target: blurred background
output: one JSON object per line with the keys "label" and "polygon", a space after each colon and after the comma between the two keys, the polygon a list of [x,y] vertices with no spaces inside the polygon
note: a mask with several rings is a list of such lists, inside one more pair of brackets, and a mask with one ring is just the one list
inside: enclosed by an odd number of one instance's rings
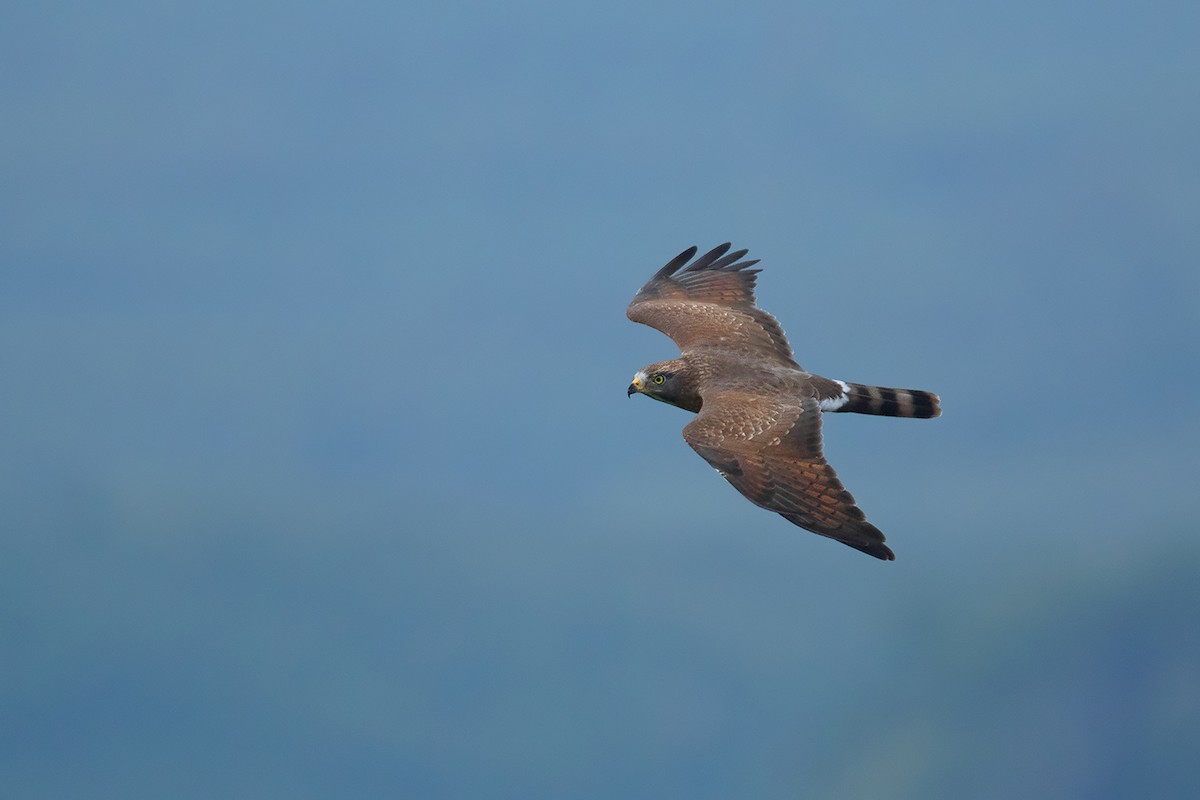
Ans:
{"label": "blurred background", "polygon": [[[1200,7],[1193,3],[564,3],[8,3],[0,15],[0,738],[0,788],[7,797],[1121,798],[1182,796],[1200,780],[1200,558],[1196,396],[1200,390]],[[681,249],[729,241],[762,259],[759,302],[781,320],[805,368],[834,378],[939,391],[946,414],[933,422],[834,415],[825,422],[826,454],[899,557],[884,564],[750,506],[681,441],[684,412],[624,394],[634,369],[677,353],[668,339],[623,317],[635,289]]]}

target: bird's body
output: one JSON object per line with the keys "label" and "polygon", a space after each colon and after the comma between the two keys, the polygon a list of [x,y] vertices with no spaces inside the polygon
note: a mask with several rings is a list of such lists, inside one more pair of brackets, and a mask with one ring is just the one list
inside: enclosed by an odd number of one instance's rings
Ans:
{"label": "bird's body", "polygon": [[727,242],[674,274],[696,254],[696,247],[689,248],[663,267],[636,295],[626,312],[631,320],[647,324],[669,335],[682,350],[679,358],[649,365],[636,373],[627,394],[639,393],[698,414],[683,430],[686,442],[749,500],[804,528],[886,560],[895,558],[879,530],[869,523],[822,456],[821,412],[847,412],[926,418],[940,415],[939,398],[930,392],[863,385],[815,376],[799,367],[778,321],[754,305],[755,261],[740,261],[747,251],[728,252]]}

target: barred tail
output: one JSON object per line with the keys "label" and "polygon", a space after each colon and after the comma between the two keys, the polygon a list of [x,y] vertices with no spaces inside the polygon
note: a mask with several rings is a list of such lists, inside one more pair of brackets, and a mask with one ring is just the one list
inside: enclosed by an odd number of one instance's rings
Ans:
{"label": "barred tail", "polygon": [[936,394],[926,391],[873,386],[841,381],[829,381],[818,386],[818,400],[823,411],[849,412],[876,415],[918,418],[932,418],[941,415],[940,398]]}

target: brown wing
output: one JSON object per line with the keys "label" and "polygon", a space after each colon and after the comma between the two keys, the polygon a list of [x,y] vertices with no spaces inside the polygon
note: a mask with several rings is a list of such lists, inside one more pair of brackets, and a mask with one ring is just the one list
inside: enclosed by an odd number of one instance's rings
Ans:
{"label": "brown wing", "polygon": [[755,306],[754,289],[758,269],[750,269],[758,260],[739,261],[748,250],[729,251],[731,244],[725,243],[700,257],[676,274],[698,251],[693,245],[663,267],[635,296],[627,310],[630,319],[650,326],[668,335],[684,353],[704,347],[737,348],[747,354],[796,366],[791,348],[781,327],[774,317]]}
{"label": "brown wing", "polygon": [[815,396],[801,399],[771,397],[750,391],[724,390],[705,393],[701,413],[682,431],[687,442],[749,500],[810,531],[836,540],[881,559],[894,561],[894,554],[884,543],[885,537],[875,526],[871,525],[822,455],[821,413]]}

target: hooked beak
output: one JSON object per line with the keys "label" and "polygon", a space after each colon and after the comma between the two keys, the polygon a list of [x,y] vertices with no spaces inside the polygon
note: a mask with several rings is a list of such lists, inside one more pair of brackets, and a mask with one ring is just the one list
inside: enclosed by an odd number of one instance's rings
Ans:
{"label": "hooked beak", "polygon": [[627,390],[627,397],[631,397],[635,393],[640,392],[641,388],[641,382],[639,378],[635,378],[629,386]]}

